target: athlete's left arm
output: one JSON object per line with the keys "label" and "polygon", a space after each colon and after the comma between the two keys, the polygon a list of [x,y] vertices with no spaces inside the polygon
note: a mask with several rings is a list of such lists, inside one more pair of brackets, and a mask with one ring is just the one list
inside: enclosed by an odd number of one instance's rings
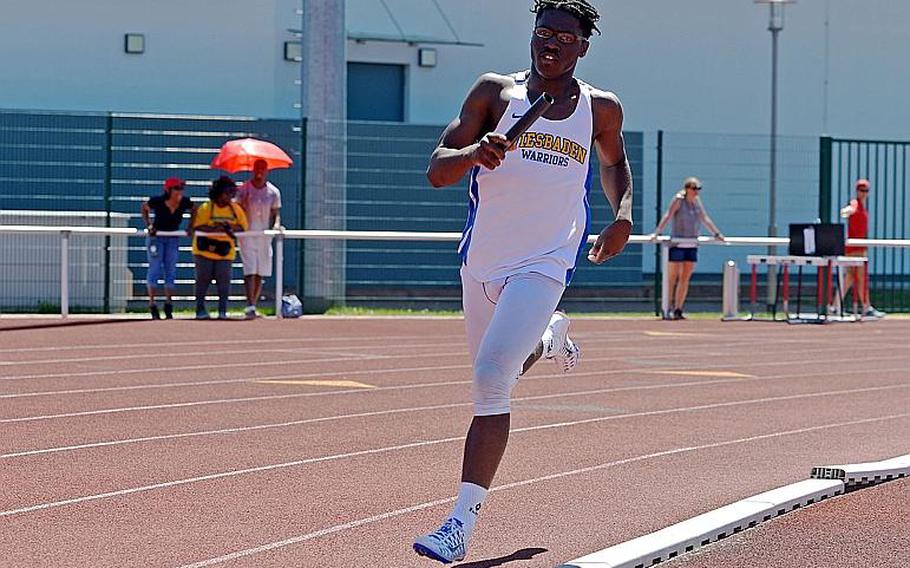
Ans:
{"label": "athlete's left arm", "polygon": [[625,246],[631,233],[632,225],[632,195],[633,191],[631,171],[626,155],[622,133],[623,111],[619,99],[612,93],[594,90],[592,96],[594,135],[594,145],[597,151],[600,165],[599,170],[602,188],[615,213],[615,220],[601,231],[587,258],[592,262],[599,264],[619,254]]}

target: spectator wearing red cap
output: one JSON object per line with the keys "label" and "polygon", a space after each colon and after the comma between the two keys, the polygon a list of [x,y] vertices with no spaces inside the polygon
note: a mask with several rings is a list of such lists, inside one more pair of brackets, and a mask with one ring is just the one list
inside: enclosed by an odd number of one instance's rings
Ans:
{"label": "spectator wearing red cap", "polygon": [[172,177],[165,180],[163,193],[147,200],[141,207],[141,213],[148,233],[146,245],[148,261],[147,285],[149,300],[149,310],[153,319],[161,319],[155,300],[156,290],[159,280],[164,280],[166,300],[164,310],[166,319],[173,319],[172,297],[176,279],[179,236],[158,236],[158,231],[179,231],[184,212],[190,212],[192,220],[196,210],[191,200],[184,195],[185,183],[182,179]]}
{"label": "spectator wearing red cap", "polygon": [[[847,219],[847,239],[863,239],[868,238],[868,229],[869,219],[866,203],[871,187],[869,180],[865,179],[858,179],[855,185],[855,196],[840,212],[841,217]],[[871,306],[867,282],[866,267],[849,267],[847,271],[843,288],[844,297],[852,287],[854,292],[854,303],[862,303],[864,316],[881,317],[886,315]],[[867,247],[855,246],[845,246],[845,255],[863,257],[868,255]]]}

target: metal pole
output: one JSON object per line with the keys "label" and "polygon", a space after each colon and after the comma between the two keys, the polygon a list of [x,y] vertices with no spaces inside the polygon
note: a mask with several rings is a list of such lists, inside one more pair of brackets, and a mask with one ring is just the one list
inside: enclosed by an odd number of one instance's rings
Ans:
{"label": "metal pole", "polygon": [[[105,227],[111,228],[112,200],[112,141],[113,119],[112,114],[108,113],[106,118],[105,135],[105,162],[104,185],[105,219]],[[111,249],[112,243],[110,235],[105,235],[104,252],[104,280],[103,309],[104,313],[110,313],[111,285]]]}
{"label": "metal pole", "polygon": [[60,297],[61,317],[66,318],[69,313],[69,245],[70,231],[61,231],[60,278],[61,278]]}
{"label": "metal pole", "polygon": [[670,301],[670,296],[669,273],[668,267],[669,261],[669,250],[670,246],[668,241],[662,241],[660,244],[660,267],[662,276],[661,297],[661,317],[664,319],[669,319]]}
{"label": "metal pole", "polygon": [[[662,207],[662,189],[663,167],[663,130],[659,130],[657,134],[657,153],[656,176],[656,219],[655,224],[659,222],[663,214]],[[662,274],[664,267],[661,260],[661,247],[655,247],[655,271],[654,282],[655,290],[654,295],[655,311],[655,315],[664,315],[660,312],[661,306],[658,299],[663,297],[661,292]]]}
{"label": "metal pole", "polygon": [[275,301],[276,319],[282,319],[283,278],[284,250],[284,234],[278,234],[275,239]]}
{"label": "metal pole", "polygon": [[831,222],[832,178],[832,138],[823,136],[819,141],[819,212],[818,217],[820,222],[827,223]]}
{"label": "metal pole", "polygon": [[[299,163],[300,173],[298,196],[299,202],[299,219],[298,223],[301,228],[306,229],[312,228],[307,224],[307,207],[306,207],[307,195],[307,119],[303,117],[300,124],[300,159]],[[305,283],[306,267],[306,246],[307,240],[304,239],[299,242],[295,243],[297,250],[298,261],[297,266],[297,287],[296,292],[302,302],[305,300],[307,292]]]}
{"label": "metal pole", "polygon": [[[776,212],[777,138],[777,104],[778,82],[778,36],[783,27],[782,14],[783,6],[772,2],[770,6],[770,14],[769,29],[772,35],[772,63],[771,86],[771,123],[770,146],[769,216],[768,236],[777,237]],[[772,305],[777,288],[777,265],[769,265],[768,270],[768,306]],[[768,250],[768,255],[776,255],[776,247],[770,246]],[[776,12],[780,10],[780,15]]]}

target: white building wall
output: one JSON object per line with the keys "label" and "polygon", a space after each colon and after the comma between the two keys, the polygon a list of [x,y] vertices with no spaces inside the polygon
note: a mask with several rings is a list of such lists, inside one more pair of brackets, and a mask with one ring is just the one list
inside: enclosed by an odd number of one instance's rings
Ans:
{"label": "white building wall", "polygon": [[[283,42],[294,38],[288,30],[300,27],[297,0],[82,0],[77,2],[34,0],[6,3],[0,23],[0,108],[177,112],[294,117],[299,66],[283,60]],[[595,0],[603,14],[603,36],[593,38],[591,53],[580,65],[578,74],[596,85],[615,90],[625,102],[629,129],[745,133],[765,133],[769,120],[770,35],[767,31],[767,7],[743,0]],[[781,35],[781,134],[816,135],[823,132],[855,137],[906,138],[910,135],[910,108],[903,99],[910,90],[910,73],[906,73],[906,54],[910,46],[910,3],[885,0],[806,0],[787,7],[785,29]],[[461,41],[483,43],[483,47],[438,46],[439,66],[428,70],[416,66],[417,45],[349,41],[349,60],[409,64],[408,121],[439,124],[451,118],[473,80],[482,72],[520,70],[528,65],[528,42],[532,19],[529,0],[437,0]],[[348,30],[394,36],[396,25],[408,33],[452,39],[452,34],[429,0],[385,0],[396,20],[393,24],[378,0],[348,0]],[[148,48],[143,56],[123,53],[123,37],[126,32],[145,33]]]}
{"label": "white building wall", "polygon": [[[299,0],[31,0],[4,2],[0,26],[0,108],[96,111],[122,111],[248,115],[268,117],[290,117],[300,114],[293,106],[299,99],[299,88],[293,84],[299,75],[299,64],[283,60],[283,42],[294,38],[287,30],[300,27]],[[145,33],[146,53],[139,55],[124,54],[125,33]]]}

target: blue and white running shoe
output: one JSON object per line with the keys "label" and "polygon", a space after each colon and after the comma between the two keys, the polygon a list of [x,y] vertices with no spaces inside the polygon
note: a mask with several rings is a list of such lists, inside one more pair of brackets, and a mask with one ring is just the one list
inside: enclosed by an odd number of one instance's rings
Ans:
{"label": "blue and white running shoe", "polygon": [[417,538],[413,545],[415,552],[420,555],[446,564],[463,560],[466,554],[466,541],[462,522],[456,518],[450,516],[438,530],[433,533]]}

